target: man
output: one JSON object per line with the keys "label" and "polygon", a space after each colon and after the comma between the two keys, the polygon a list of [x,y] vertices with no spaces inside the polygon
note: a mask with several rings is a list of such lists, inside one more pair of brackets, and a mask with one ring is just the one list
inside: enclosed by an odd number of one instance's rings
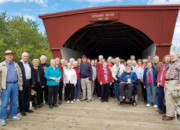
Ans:
{"label": "man", "polygon": [[164,86],[165,93],[166,109],[166,115],[163,115],[163,120],[173,120],[175,115],[175,103],[174,99],[172,95],[172,91],[173,89],[176,90],[180,85],[180,59],[178,58],[178,54],[174,52],[171,52],[170,54],[171,60],[171,64],[167,72],[166,71],[165,80],[165,88]]}
{"label": "man", "polygon": [[29,105],[31,97],[31,88],[34,87],[35,82],[34,77],[33,70],[33,66],[28,62],[29,54],[27,52],[23,52],[25,53],[22,53],[22,60],[19,61],[18,64],[21,69],[22,73],[23,81],[23,91],[20,91],[19,94],[19,106],[20,112],[22,116],[26,116],[26,113],[24,112],[32,113],[33,111],[29,109]]}
{"label": "man", "polygon": [[156,70],[159,74],[159,71],[161,67],[163,64],[163,63],[159,61],[159,56],[154,56],[153,60],[154,58],[154,62],[153,66]]}
{"label": "man", "polygon": [[138,82],[137,76],[135,72],[132,72],[131,67],[132,66],[127,66],[126,68],[126,72],[124,72],[121,76],[120,80],[121,82],[119,88],[121,94],[119,95],[121,95],[120,102],[123,102],[125,100],[126,102],[130,102],[131,97],[132,99],[132,94],[135,86],[137,89],[137,80]]}
{"label": "man", "polygon": [[10,116],[9,120],[14,121],[19,121],[20,119],[21,118],[17,117],[17,106],[18,92],[18,88],[21,92],[23,88],[22,87],[23,83],[22,82],[22,75],[21,70],[18,65],[18,64],[13,61],[13,60],[15,53],[10,50],[7,50],[4,54],[6,60],[5,61],[0,63],[0,84],[1,102],[2,103],[1,106],[0,116],[1,120],[1,126],[5,126],[6,125],[7,111],[9,99],[10,99]]}
{"label": "man", "polygon": [[120,60],[118,56],[116,59],[115,57],[115,65],[112,67],[111,72],[112,70],[112,75],[114,82],[114,89],[115,97],[115,101],[116,103],[119,99],[120,94],[119,91],[119,81],[122,74],[125,70],[125,66],[121,64],[120,65]]}
{"label": "man", "polygon": [[92,98],[91,89],[92,73],[92,69],[91,64],[87,62],[87,58],[84,54],[82,57],[82,62],[80,66],[80,71],[81,83],[83,95],[82,101],[85,101],[86,99],[86,90],[87,92],[87,102],[90,102]]}
{"label": "man", "polygon": [[148,62],[152,62],[152,56],[148,56],[147,58]]}

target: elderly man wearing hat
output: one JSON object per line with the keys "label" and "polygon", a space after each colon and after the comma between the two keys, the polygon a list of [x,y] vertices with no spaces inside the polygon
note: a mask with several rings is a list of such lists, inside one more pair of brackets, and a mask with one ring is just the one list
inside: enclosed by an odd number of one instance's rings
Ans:
{"label": "elderly man wearing hat", "polygon": [[1,102],[2,103],[1,106],[0,116],[1,120],[1,126],[5,126],[6,125],[7,111],[8,103],[10,98],[10,116],[9,120],[12,121],[19,121],[20,119],[21,118],[17,117],[17,112],[18,90],[18,88],[21,92],[23,88],[22,87],[23,83],[22,82],[22,73],[20,68],[17,63],[16,64],[13,60],[15,53],[9,50],[7,50],[4,54],[4,56],[6,60],[0,63],[0,84]]}

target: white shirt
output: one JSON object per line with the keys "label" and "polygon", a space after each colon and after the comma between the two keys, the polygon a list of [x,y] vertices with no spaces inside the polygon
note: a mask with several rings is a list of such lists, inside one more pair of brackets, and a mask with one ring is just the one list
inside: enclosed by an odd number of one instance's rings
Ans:
{"label": "white shirt", "polygon": [[66,69],[64,72],[63,78],[63,82],[66,84],[68,84],[70,82],[72,84],[76,84],[77,82],[77,77],[76,73],[74,69],[68,70],[70,69]]}
{"label": "white shirt", "polygon": [[25,71],[25,76],[27,80],[31,79],[31,69],[28,63],[29,62],[25,63],[24,62],[22,59],[21,61],[23,64]]}

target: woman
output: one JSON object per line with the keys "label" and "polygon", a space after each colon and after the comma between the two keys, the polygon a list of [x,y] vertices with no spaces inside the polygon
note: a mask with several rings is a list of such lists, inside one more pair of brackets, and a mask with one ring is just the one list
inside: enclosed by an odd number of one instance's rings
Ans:
{"label": "woman", "polygon": [[163,60],[164,64],[164,66],[163,64],[159,71],[157,79],[158,95],[158,104],[159,114],[165,114],[166,112],[166,106],[164,104],[164,94],[165,78],[166,72],[167,72],[170,66],[170,64],[171,60],[169,55],[165,56]]}
{"label": "woman", "polygon": [[[43,54],[40,58],[41,63],[40,66],[42,70],[43,68],[44,74],[46,70],[49,65],[47,63],[47,57],[44,55]],[[42,99],[45,99],[45,103],[48,104],[48,87],[46,85],[46,80],[44,76],[44,80],[45,84],[43,91],[44,91],[44,98]],[[42,93],[43,93],[43,92],[42,91]],[[43,105],[43,104],[42,103],[42,105]]]}
{"label": "woman", "polygon": [[57,107],[59,106],[56,104],[57,102],[57,94],[59,89],[60,81],[61,77],[62,79],[62,74],[58,67],[56,67],[55,61],[56,60],[52,59],[50,61],[50,66],[46,69],[45,74],[45,78],[47,79],[47,83],[46,83],[48,87],[48,100],[49,108],[51,109],[54,107],[52,106]]}
{"label": "woman", "polygon": [[62,96],[63,92],[62,94],[63,88],[63,71],[64,73],[63,68],[61,65],[61,61],[60,58],[57,57],[55,60],[56,63],[56,67],[60,67],[59,68],[62,74],[62,79],[61,77],[59,88],[59,93],[58,91],[59,95],[59,105],[63,104],[62,103]]}
{"label": "woman", "polygon": [[101,86],[101,102],[103,103],[104,101],[108,102],[109,92],[109,85],[111,85],[113,81],[113,79],[111,71],[107,66],[107,62],[104,62],[103,64],[103,68],[101,68],[98,72],[98,80]]}
{"label": "woman", "polygon": [[36,93],[37,94],[33,96],[33,98],[32,105],[34,109],[37,109],[37,107],[41,108],[43,105],[42,106],[43,102],[43,89],[45,85],[44,74],[44,72],[42,68],[40,67],[39,66],[39,60],[37,59],[33,59],[32,64],[33,62],[33,72],[35,81],[35,85],[34,85],[33,89]]}
{"label": "woman", "polygon": [[147,67],[144,72],[143,76],[143,80],[144,88],[146,88],[147,92],[147,102],[146,106],[148,107],[151,106],[151,89],[153,94],[154,106],[152,107],[156,108],[158,107],[157,96],[156,97],[157,84],[156,79],[157,81],[157,70],[156,72],[155,68],[152,67],[152,63],[150,62],[148,62],[147,65]]}
{"label": "woman", "polygon": [[75,87],[74,88],[74,102],[75,100],[79,101],[80,85],[80,70],[78,66],[78,62],[76,61],[74,61],[73,66],[74,64],[74,69],[76,73],[77,79],[77,83]]}
{"label": "woman", "polygon": [[135,72],[137,76],[137,63],[134,59],[132,62],[132,66],[133,72]]}
{"label": "woman", "polygon": [[74,69],[72,69],[72,67],[71,63],[69,63],[67,64],[68,68],[64,71],[63,79],[64,87],[68,88],[67,89],[67,103],[75,103],[73,102],[74,94],[74,88],[76,85],[77,81],[77,77],[76,73]]}
{"label": "woman", "polygon": [[92,99],[93,100],[94,100],[93,96],[95,87],[95,83],[97,76],[95,64],[95,61],[93,60],[91,60],[92,72],[93,72],[91,85]]}
{"label": "woman", "polygon": [[111,55],[110,58],[109,56],[107,60],[108,64],[108,68],[112,68],[113,66],[112,59]]}

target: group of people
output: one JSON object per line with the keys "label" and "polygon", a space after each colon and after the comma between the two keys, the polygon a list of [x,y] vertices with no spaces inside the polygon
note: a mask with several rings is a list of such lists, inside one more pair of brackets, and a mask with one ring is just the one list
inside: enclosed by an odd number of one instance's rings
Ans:
{"label": "group of people", "polygon": [[163,114],[162,119],[165,120],[172,120],[175,116],[175,101],[172,95],[172,90],[180,90],[180,60],[177,53],[172,52],[164,57],[163,62],[160,62],[158,55],[153,57],[149,56],[145,59],[140,59],[136,60],[134,55],[131,55],[129,61],[121,60],[118,57],[114,59],[109,56],[107,60],[101,55],[96,59],[89,59],[84,55],[76,61],[72,58],[68,61],[64,59],[56,58],[50,60],[50,65],[47,64],[47,57],[43,55],[38,59],[33,59],[32,64],[28,61],[30,55],[26,52],[22,53],[22,59],[17,63],[13,61],[15,53],[10,50],[8,50],[4,53],[5,61],[0,63],[0,82],[1,104],[0,117],[2,126],[6,125],[8,103],[10,98],[10,108],[9,121],[19,121],[20,117],[17,116],[18,100],[19,102],[19,109],[21,116],[26,116],[26,113],[34,113],[30,108],[30,101],[32,101],[32,108],[37,109],[43,107],[44,103],[49,105],[49,108],[57,107],[63,103],[63,93],[64,95],[64,100],[68,103],[72,103],[80,101],[80,94],[82,91],[82,101],[90,102],[95,100],[94,94],[97,94],[97,99],[100,99],[102,103],[109,101],[109,96],[115,97],[115,102],[131,102],[134,90],[141,90],[143,100],[147,107],[151,106],[151,90],[153,95],[153,107],[158,109],[159,114]]}

